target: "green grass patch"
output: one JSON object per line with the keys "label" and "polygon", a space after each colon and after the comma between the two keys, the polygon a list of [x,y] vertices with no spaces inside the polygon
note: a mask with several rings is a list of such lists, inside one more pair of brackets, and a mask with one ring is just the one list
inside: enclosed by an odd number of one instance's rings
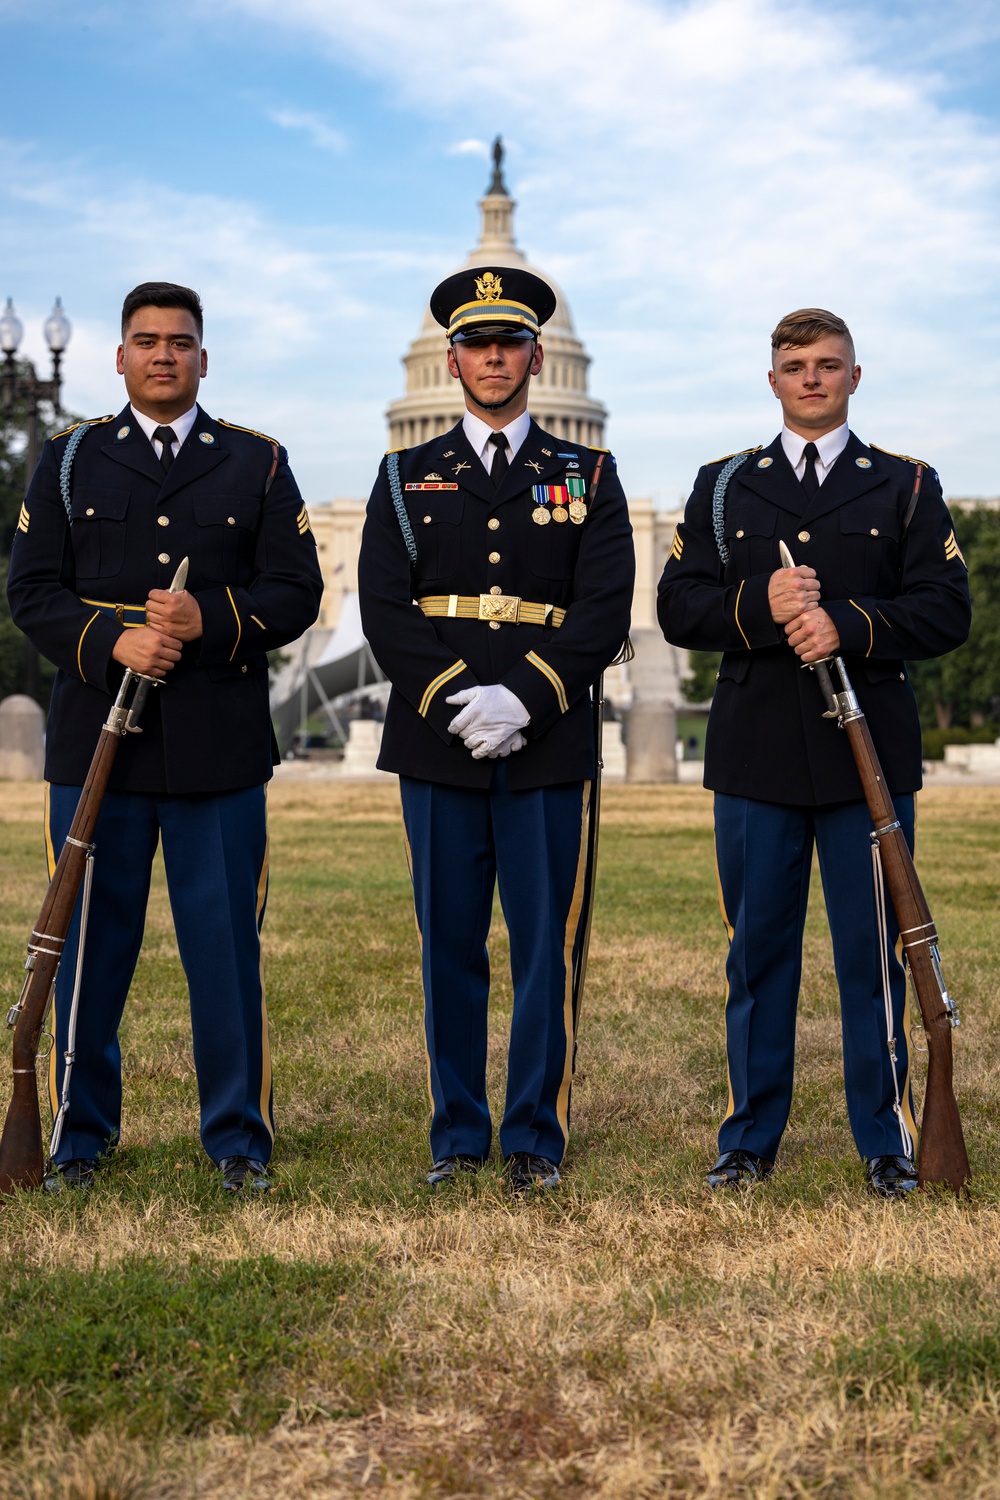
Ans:
{"label": "green grass patch", "polygon": [[327,1389],[340,1390],[346,1407],[362,1407],[392,1386],[392,1370],[383,1345],[387,1318],[395,1300],[390,1278],[370,1263],[284,1263],[268,1257],[178,1266],[149,1257],[102,1268],[42,1272],[26,1267],[8,1273],[0,1295],[0,1443],[12,1447],[33,1418],[58,1418],[76,1435],[109,1423],[132,1437],[159,1438],[168,1432],[196,1434],[211,1428],[258,1434],[274,1425],[293,1399],[303,1399],[322,1370]]}

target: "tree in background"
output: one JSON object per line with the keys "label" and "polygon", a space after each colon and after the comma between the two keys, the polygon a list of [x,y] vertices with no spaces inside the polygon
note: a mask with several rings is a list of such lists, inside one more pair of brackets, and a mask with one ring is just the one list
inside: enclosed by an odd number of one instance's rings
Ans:
{"label": "tree in background", "polygon": [[[908,668],[917,699],[922,726],[926,729],[977,728],[991,724],[1000,725],[1000,509],[979,504],[970,508],[955,508],[952,516],[957,540],[968,565],[973,611],[970,639],[961,647],[936,660],[910,663]],[[701,703],[712,699],[721,652],[690,652],[689,661],[690,673],[681,683],[688,703]]]}
{"label": "tree in background", "polygon": [[[6,583],[10,550],[26,488],[25,412],[16,404],[11,411],[5,412],[0,405],[0,543],[0,699],[24,691],[24,637],[11,620],[6,597]],[[39,444],[79,419],[63,412],[59,417],[46,420],[40,413],[38,419]],[[47,707],[55,672],[51,664],[41,659],[41,699],[43,708]]]}

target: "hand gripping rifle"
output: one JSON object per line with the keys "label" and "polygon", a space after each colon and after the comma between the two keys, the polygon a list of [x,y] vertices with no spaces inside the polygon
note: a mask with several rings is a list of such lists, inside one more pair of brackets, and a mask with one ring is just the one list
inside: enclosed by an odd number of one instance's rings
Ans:
{"label": "hand gripping rifle", "polygon": [[[864,715],[859,706],[842,657],[836,656],[808,664],[815,672],[828,706],[824,717],[836,719],[847,734],[873,825],[872,839],[898,923],[905,959],[920,1007],[928,1054],[928,1070],[920,1137],[918,1185],[943,1184],[959,1193],[969,1182],[971,1174],[953,1083],[952,1030],[960,1024],[956,1006],[949,996],[942,973],[937,933],[906,840],[894,809]],[[795,566],[783,541],[780,545],[783,567]],[[835,688],[830,671],[831,662],[841,683]]]}
{"label": "hand gripping rifle", "polygon": [[[137,723],[150,688],[160,681],[127,669],[99,739],[70,828],[28,944],[27,973],[18,1003],[9,1010],[6,1026],[13,1031],[13,1090],[0,1141],[0,1195],[10,1195],[17,1187],[38,1187],[43,1179],[43,1152],[36,1068],[38,1046],[67,935],[82,883],[85,892],[61,1104],[54,1126],[51,1150],[55,1151],[69,1102],[69,1078],[72,1070],[76,1012],[80,990],[89,891],[92,877],[93,835],[118,748],[125,733],[142,733]],[[189,560],[183,559],[171,584],[171,593],[184,590]]]}

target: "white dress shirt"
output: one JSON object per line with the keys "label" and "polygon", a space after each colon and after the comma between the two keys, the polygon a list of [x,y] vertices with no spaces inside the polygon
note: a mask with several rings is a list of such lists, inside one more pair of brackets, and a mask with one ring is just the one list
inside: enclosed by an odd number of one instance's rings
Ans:
{"label": "white dress shirt", "polygon": [[[490,445],[490,439],[496,431],[467,409],[463,417],[463,428],[468,441],[488,472],[491,471],[494,451],[497,445]],[[510,465],[519,447],[523,444],[530,427],[531,417],[526,410],[508,425],[501,429],[507,441],[507,458]]]}
{"label": "white dress shirt", "polygon": [[850,433],[849,424],[845,423],[837,428],[824,434],[817,439],[811,439],[794,432],[783,426],[781,436],[783,450],[797,477],[801,482],[806,464],[804,450],[809,441],[814,441],[818,455],[814,465],[818,482],[821,486],[834,463],[847,445]]}
{"label": "white dress shirt", "polygon": [[188,435],[195,422],[197,415],[197,406],[193,407],[179,417],[167,422],[162,422],[139,411],[130,403],[131,413],[151,443],[157,458],[161,458],[163,444],[158,440],[154,440],[153,435],[156,429],[161,426],[169,426],[175,432],[176,440],[171,446],[173,457],[176,458],[179,449]]}

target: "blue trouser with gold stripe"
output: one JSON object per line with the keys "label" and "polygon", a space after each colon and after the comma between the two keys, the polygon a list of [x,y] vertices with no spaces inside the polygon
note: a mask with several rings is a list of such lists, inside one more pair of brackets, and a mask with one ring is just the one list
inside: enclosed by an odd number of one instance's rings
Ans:
{"label": "blue trouser with gold stripe", "polygon": [[[218,795],[168,796],[108,792],[95,831],[94,877],[84,959],[69,1109],[56,1159],[99,1158],[116,1142],[120,1125],[122,1084],[118,1029],[142,942],[153,857],[160,840],[179,952],[188,983],[204,1148],[213,1160],[240,1154],[268,1161],[273,1141],[271,1072],[259,937],[267,896],[268,854],[265,789],[261,786]],[[80,905],[78,901],[56,985],[55,1039],[50,1070],[50,1090],[55,1110],[60,1096],[79,937]],[[50,868],[68,833],[81,788],[54,784],[48,789],[47,834]]]}
{"label": "blue trouser with gold stripe", "polygon": [[579,782],[515,792],[506,790],[506,764],[498,759],[489,790],[457,788],[401,776],[400,785],[421,949],[432,1117],[430,1139],[433,1159],[459,1154],[485,1158],[490,1151],[492,1128],[486,1093],[487,1017],[490,976],[486,943],[497,883],[509,935],[514,1000],[509,1046],[505,1108],[499,1134],[502,1153],[531,1152],[559,1163],[568,1141],[573,1042],[571,974],[579,943],[586,858],[586,822],[591,783]]}
{"label": "blue trouser with gold stripe", "polygon": [[[743,1148],[773,1162],[788,1119],[792,1098],[796,1012],[802,964],[802,947],[814,843],[818,853],[840,997],[846,1101],[853,1136],[863,1159],[904,1152],[888,1043],[870,845],[872,825],[865,802],[817,807],[789,806],[716,793],[715,800],[716,847],[723,917],[730,934],[726,1026],[730,1095],[728,1111],[719,1133],[719,1151]],[[905,974],[894,952],[899,930],[890,903],[888,910],[889,972],[898,1084],[904,1124],[915,1139],[909,1080]],[[913,847],[914,798],[907,794],[892,799],[908,842]]]}

